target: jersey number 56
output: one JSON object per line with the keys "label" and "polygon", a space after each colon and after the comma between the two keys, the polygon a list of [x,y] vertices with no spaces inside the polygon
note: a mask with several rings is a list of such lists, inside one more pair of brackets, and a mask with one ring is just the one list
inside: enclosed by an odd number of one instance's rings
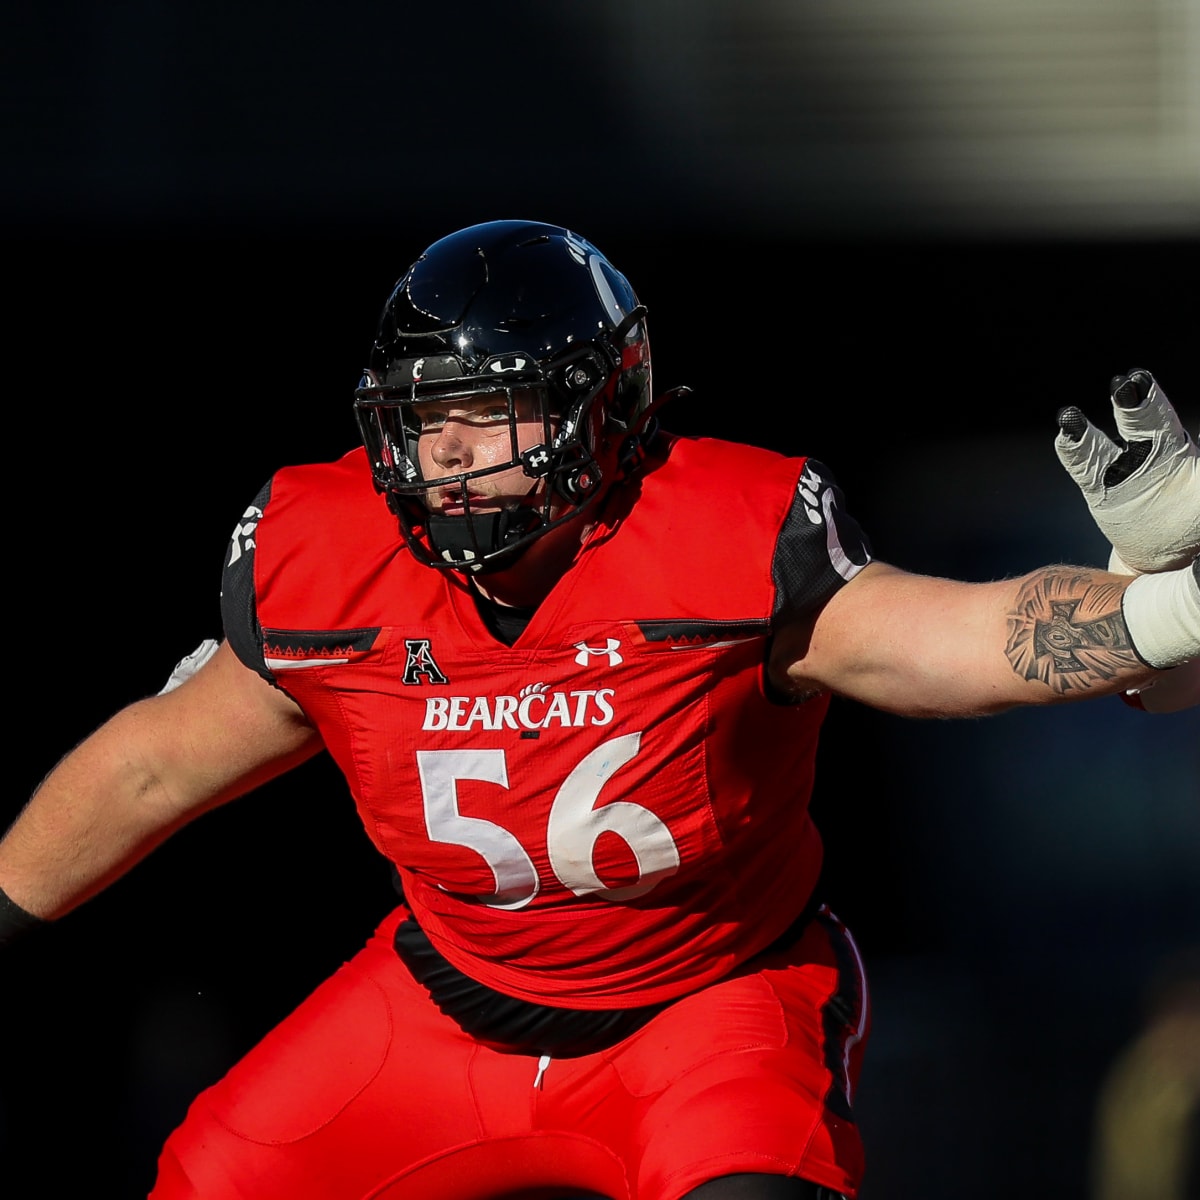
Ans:
{"label": "jersey number 56", "polygon": [[[616,737],[597,746],[572,769],[558,789],[549,814],[546,837],[550,864],[559,882],[577,895],[593,895],[619,902],[646,894],[662,879],[676,873],[681,862],[677,846],[666,824],[647,808],[629,801],[615,801],[597,807],[601,790],[611,777],[639,752],[640,732]],[[427,831],[431,841],[468,847],[484,857],[495,879],[495,894],[484,902],[497,908],[516,909],[527,905],[539,892],[540,883],[532,858],[512,832],[489,820],[462,815],[458,807],[457,781],[472,780],[509,788],[506,755],[502,749],[417,751],[417,760]],[[638,882],[619,888],[607,888],[595,870],[594,846],[603,833],[611,833],[624,840],[638,865]]]}

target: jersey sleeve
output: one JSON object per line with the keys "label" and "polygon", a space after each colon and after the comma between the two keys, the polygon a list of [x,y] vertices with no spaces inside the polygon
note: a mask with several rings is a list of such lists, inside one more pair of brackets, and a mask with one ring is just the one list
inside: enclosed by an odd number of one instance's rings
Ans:
{"label": "jersey sleeve", "polygon": [[773,619],[786,621],[815,613],[838,590],[872,560],[870,541],[855,519],[846,511],[843,494],[829,468],[811,457],[805,462],[791,505],[777,539],[772,568],[776,597]]}
{"label": "jersey sleeve", "polygon": [[270,497],[272,480],[269,480],[246,509],[233,530],[230,546],[223,570],[221,593],[221,612],[225,638],[242,663],[273,684],[274,679],[265,662],[263,631],[258,619],[254,564],[257,528]]}

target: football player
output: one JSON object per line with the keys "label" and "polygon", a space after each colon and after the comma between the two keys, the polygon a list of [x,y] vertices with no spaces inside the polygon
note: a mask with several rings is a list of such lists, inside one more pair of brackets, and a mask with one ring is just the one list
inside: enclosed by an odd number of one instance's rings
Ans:
{"label": "football player", "polygon": [[[821,896],[822,840],[809,811],[820,731],[833,694],[908,717],[968,717],[1121,694],[1200,654],[1200,598],[1191,564],[1139,576],[1058,564],[987,584],[923,577],[877,559],[827,465],[715,437],[674,437],[660,425],[644,308],[628,281],[591,242],[560,225],[501,220],[457,231],[422,252],[388,296],[354,404],[363,443],[335,461],[279,469],[235,522],[222,585],[223,640],[201,647],[161,693],[120,711],[53,769],[0,843],[6,937],[63,917],[192,819],[325,751],[342,770],[369,837],[395,869],[398,901],[363,948],[195,1101],[162,1150],[153,1199],[464,1200],[575,1190],[622,1200],[832,1200],[857,1196],[864,1170],[854,1099],[872,1011],[855,938]],[[729,387],[790,387],[764,371]]]}

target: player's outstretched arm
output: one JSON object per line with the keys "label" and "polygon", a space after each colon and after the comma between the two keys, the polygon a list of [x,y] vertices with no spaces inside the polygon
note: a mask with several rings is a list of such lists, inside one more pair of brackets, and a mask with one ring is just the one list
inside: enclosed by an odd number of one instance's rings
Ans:
{"label": "player's outstretched arm", "polygon": [[1169,572],[1132,578],[1082,566],[1051,565],[1014,580],[970,583],[911,574],[879,561],[866,568],[834,595],[813,621],[781,630],[775,640],[771,664],[772,681],[800,695],[822,687],[896,714],[930,717],[979,716],[1025,705],[1042,705],[1115,694],[1147,684],[1169,668],[1200,656],[1200,567],[1194,564]]}
{"label": "player's outstretched arm", "polygon": [[320,740],[294,703],[240,663],[227,645],[221,645],[200,667],[158,694],[122,709],[65,756],[49,773],[0,841],[0,887],[9,900],[7,925],[13,930],[22,924],[22,912],[43,919],[58,918],[104,888],[178,829],[201,813],[244,793],[310,757],[320,748]]}
{"label": "player's outstretched arm", "polygon": [[1137,369],[1111,379],[1110,395],[1117,442],[1095,426],[1076,405],[1058,410],[1059,431],[1053,445],[1060,462],[1079,488],[1095,522],[1114,548],[1110,568],[1120,573],[1151,572],[1185,566],[1200,553],[1200,451],[1150,371]]}

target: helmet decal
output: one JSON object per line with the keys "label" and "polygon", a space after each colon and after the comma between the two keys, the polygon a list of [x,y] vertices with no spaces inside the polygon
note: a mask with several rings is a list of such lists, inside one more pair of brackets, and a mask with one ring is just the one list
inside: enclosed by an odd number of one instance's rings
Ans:
{"label": "helmet decal", "polygon": [[603,267],[603,261],[597,256],[592,256],[589,261],[590,272],[598,295],[614,322],[618,322],[627,314],[617,300],[604,274]]}
{"label": "helmet decal", "polygon": [[565,231],[565,241],[569,254],[581,265],[585,265],[588,260],[590,247],[582,238],[570,231]]}

